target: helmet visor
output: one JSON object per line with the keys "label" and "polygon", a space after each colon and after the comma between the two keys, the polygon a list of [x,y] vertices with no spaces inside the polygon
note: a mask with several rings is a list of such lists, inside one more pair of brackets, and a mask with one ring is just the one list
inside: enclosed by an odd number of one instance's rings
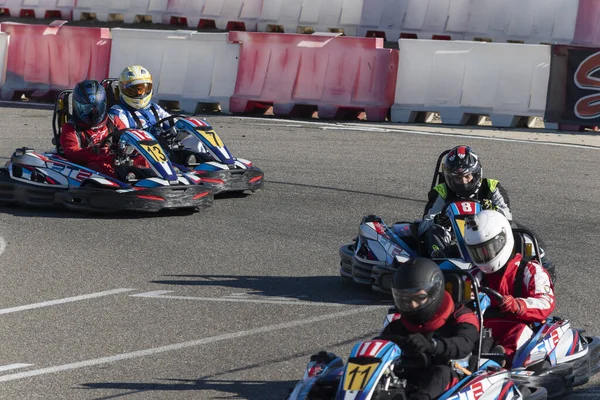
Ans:
{"label": "helmet visor", "polygon": [[440,293],[442,285],[442,278],[441,274],[436,274],[431,281],[431,282],[424,286],[413,288],[404,288],[402,289],[392,288],[392,292],[396,306],[401,312],[412,312],[423,308],[435,301],[436,295]]}
{"label": "helmet visor", "polygon": [[152,92],[152,83],[145,82],[147,83],[143,83],[127,84],[122,86],[121,90],[122,94],[128,97],[136,99],[140,99],[145,97]]}
{"label": "helmet visor", "polygon": [[489,262],[495,258],[502,250],[505,246],[507,241],[506,234],[504,230],[490,240],[480,244],[472,245],[467,245],[467,249],[473,261],[477,264],[484,264]]}
{"label": "helmet visor", "polygon": [[88,123],[95,124],[101,122],[104,118],[106,114],[106,102],[102,101],[97,104],[86,104],[76,103],[76,112],[79,118],[83,121]]}

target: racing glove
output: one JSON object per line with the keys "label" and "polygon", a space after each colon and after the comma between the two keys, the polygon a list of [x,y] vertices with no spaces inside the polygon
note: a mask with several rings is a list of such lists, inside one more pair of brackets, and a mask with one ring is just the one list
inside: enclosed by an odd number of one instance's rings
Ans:
{"label": "racing glove", "polygon": [[440,213],[441,214],[436,214],[433,220],[433,221],[435,224],[440,225],[446,228],[448,228],[452,225],[451,224],[449,217],[447,215]]}
{"label": "racing glove", "polygon": [[486,210],[498,210],[498,206],[494,205],[490,199],[484,199],[481,204],[483,209]]}
{"label": "racing glove", "polygon": [[427,339],[424,335],[419,333],[409,335],[407,340],[403,347],[409,352],[415,354],[425,353],[426,354],[434,354],[437,346],[435,342]]}
{"label": "racing glove", "polygon": [[514,297],[510,295],[505,295],[500,305],[500,309],[503,313],[512,314],[517,315],[515,316],[520,316],[524,314],[526,310],[522,300]]}

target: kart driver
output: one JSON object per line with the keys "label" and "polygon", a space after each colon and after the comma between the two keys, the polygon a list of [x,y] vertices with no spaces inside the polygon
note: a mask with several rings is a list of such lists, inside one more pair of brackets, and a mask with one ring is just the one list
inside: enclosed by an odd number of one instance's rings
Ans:
{"label": "kart driver", "polygon": [[476,267],[474,275],[479,285],[492,288],[504,296],[499,304],[492,297],[492,306],[498,306],[505,318],[487,318],[484,324],[486,328],[491,328],[493,336],[497,343],[504,348],[507,364],[510,368],[515,352],[534,335],[528,324],[545,321],[555,309],[555,299],[553,284],[547,271],[536,261],[514,253],[514,238],[510,223],[504,215],[494,210],[485,210],[465,220],[465,240],[468,251]]}
{"label": "kart driver", "polygon": [[479,337],[479,321],[474,312],[462,305],[455,304],[449,293],[445,291],[445,281],[442,271],[434,261],[426,258],[415,258],[406,263],[399,264],[393,278],[392,291],[395,304],[402,317],[391,322],[383,329],[378,338],[395,341],[407,354],[424,354],[430,359],[430,366],[426,369],[409,371],[408,381],[419,388],[409,396],[409,400],[430,400],[436,398],[458,382],[458,377],[448,363],[452,359],[463,359],[471,354]]}
{"label": "kart driver", "polygon": [[423,219],[418,228],[418,235],[425,238],[429,255],[433,251],[446,251],[451,239],[450,230],[451,222],[443,212],[446,205],[462,199],[478,201],[484,209],[492,209],[500,211],[511,222],[512,214],[509,208],[509,199],[506,191],[497,180],[482,177],[482,167],[479,158],[469,146],[457,146],[450,150],[445,159],[442,169],[445,182],[438,184],[428,193],[428,202],[424,211]]}
{"label": "kart driver", "polygon": [[[99,147],[102,142],[109,134],[106,97],[105,89],[95,80],[85,80],[76,84],[72,96],[72,107],[73,111],[71,119],[63,125],[59,141],[65,157],[72,162],[82,165],[106,175],[116,178],[114,167],[114,155],[110,154],[109,142],[104,147]],[[136,157],[133,164],[139,167],[147,167],[146,161],[142,158]]]}
{"label": "kart driver", "polygon": [[[151,129],[158,121],[168,117],[171,115],[159,105],[151,101],[153,93],[153,84],[152,77],[148,70],[142,66],[138,65],[133,65],[123,69],[118,78],[118,84],[121,102],[112,106],[109,111],[109,117],[117,129],[122,129],[134,127],[141,129],[149,130],[154,136],[160,135],[159,140],[164,147],[168,148],[167,143],[162,140],[177,134],[176,129]],[[199,155],[200,161],[213,161],[212,157],[204,150]],[[168,123],[164,123],[164,128],[167,128]]]}
{"label": "kart driver", "polygon": [[151,75],[147,69],[139,65],[133,65],[125,68],[119,75],[118,84],[121,102],[112,106],[109,111],[109,117],[117,129],[122,129],[135,127],[139,129],[146,129],[152,126],[162,119],[170,116],[170,114],[157,104],[152,102],[153,86]]}

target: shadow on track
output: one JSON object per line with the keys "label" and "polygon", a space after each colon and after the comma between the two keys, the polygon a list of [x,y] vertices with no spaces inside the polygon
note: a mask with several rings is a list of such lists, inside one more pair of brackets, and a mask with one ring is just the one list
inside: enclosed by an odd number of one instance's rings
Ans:
{"label": "shadow on track", "polygon": [[406,197],[383,194],[361,191],[323,186],[306,184],[285,182],[277,181],[265,180],[265,184],[286,185],[288,186],[303,187],[329,190],[347,193],[366,195],[394,199],[409,201],[426,204],[428,200],[426,199],[418,199]]}
{"label": "shadow on track", "polygon": [[261,381],[241,381],[222,379],[214,379],[227,375],[257,369],[269,369],[273,364],[289,362],[298,359],[307,363],[311,355],[320,351],[342,346],[351,345],[361,340],[374,337],[379,333],[378,329],[363,335],[328,345],[328,349],[314,347],[310,351],[296,353],[277,358],[265,360],[260,362],[193,379],[177,379],[169,378],[161,379],[162,383],[138,382],[127,383],[123,382],[90,383],[80,385],[85,389],[120,390],[125,390],[129,392],[96,398],[96,400],[107,400],[150,391],[170,391],[212,390],[223,393],[222,398],[229,397],[225,394],[233,394],[235,398],[283,399],[301,378],[303,371],[298,370],[298,380],[269,382]]}
{"label": "shadow on track", "polygon": [[221,275],[166,275],[177,279],[167,279],[151,281],[153,283],[169,285],[196,286],[212,287],[217,286],[247,291],[248,295],[271,297],[278,297],[324,303],[351,304],[370,304],[374,305],[391,304],[391,298],[371,291],[370,287],[356,284],[339,276],[265,276]]}
{"label": "shadow on track", "polygon": [[126,219],[139,219],[156,218],[193,215],[197,212],[203,213],[207,210],[202,210],[198,211],[189,209],[173,210],[166,210],[159,212],[150,212],[146,213],[142,212],[101,213],[78,212],[60,208],[41,208],[22,206],[10,206],[2,205],[0,208],[0,213],[10,214],[14,216],[23,217],[51,218],[60,219]]}

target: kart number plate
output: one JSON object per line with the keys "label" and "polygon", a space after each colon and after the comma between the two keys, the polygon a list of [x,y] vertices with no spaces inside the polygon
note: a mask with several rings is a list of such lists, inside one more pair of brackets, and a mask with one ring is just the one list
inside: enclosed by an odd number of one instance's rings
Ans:
{"label": "kart number plate", "polygon": [[154,160],[160,163],[162,162],[166,162],[167,158],[160,146],[156,144],[152,145],[148,145],[140,144],[150,155]]}
{"label": "kart number plate", "polygon": [[223,147],[223,143],[220,138],[216,133],[214,130],[209,131],[205,131],[199,130],[198,131],[212,146],[217,147]]}
{"label": "kart number plate", "polygon": [[369,381],[371,377],[379,365],[379,363],[362,364],[348,363],[347,367],[345,371],[344,384],[344,391],[359,391],[364,389]]}

